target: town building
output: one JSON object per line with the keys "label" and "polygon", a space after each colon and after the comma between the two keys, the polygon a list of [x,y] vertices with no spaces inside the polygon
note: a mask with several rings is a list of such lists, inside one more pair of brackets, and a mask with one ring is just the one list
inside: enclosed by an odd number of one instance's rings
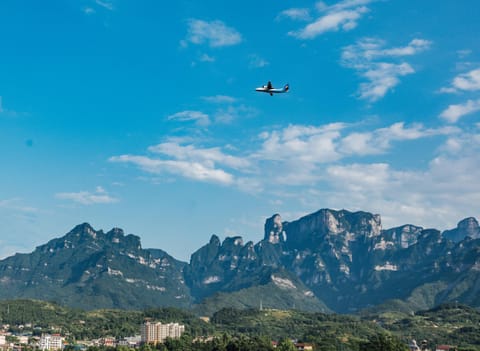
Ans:
{"label": "town building", "polygon": [[42,334],[41,338],[40,339],[39,347],[42,351],[45,350],[62,350],[63,348],[63,342],[64,338],[59,334]]}
{"label": "town building", "polygon": [[158,343],[162,343],[168,338],[178,338],[182,335],[185,330],[184,326],[177,323],[171,323],[165,324],[158,322],[154,323],[147,321],[141,326],[141,343],[151,343],[155,344]]}
{"label": "town building", "polygon": [[103,346],[110,347],[115,347],[116,345],[116,339],[113,337],[104,337],[99,340],[99,344]]}
{"label": "town building", "polygon": [[298,351],[312,351],[313,349],[313,345],[309,343],[298,343],[298,342],[293,345],[297,348]]}

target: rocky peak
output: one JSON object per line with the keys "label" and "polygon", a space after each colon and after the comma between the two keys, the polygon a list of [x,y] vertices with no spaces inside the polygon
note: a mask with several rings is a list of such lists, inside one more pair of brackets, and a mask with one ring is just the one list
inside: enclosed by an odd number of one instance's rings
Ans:
{"label": "rocky peak", "polygon": [[218,246],[218,248],[221,244],[221,242],[218,236],[216,235],[212,235],[209,242],[209,245]]}
{"label": "rocky peak", "polygon": [[85,222],[76,226],[68,233],[67,232],[67,236],[74,236],[72,235],[79,236],[88,236],[96,239],[97,233],[90,224]]}
{"label": "rocky peak", "polygon": [[457,228],[451,230],[447,230],[442,233],[444,237],[455,242],[459,242],[466,238],[467,236],[473,238],[471,239],[476,239],[480,238],[480,227],[478,222],[474,217],[469,217],[464,219],[457,224]]}
{"label": "rocky peak", "polygon": [[421,232],[424,228],[414,225],[408,224],[402,226],[389,229],[382,231],[382,239],[390,243],[396,247],[403,248],[407,248],[417,243],[418,237]]}
{"label": "rocky peak", "polygon": [[190,265],[193,267],[201,266],[207,264],[211,264],[216,258],[220,250],[221,242],[218,236],[212,235],[209,243],[205,245],[192,254],[190,260]]}
{"label": "rocky peak", "polygon": [[348,240],[355,240],[360,237],[367,238],[371,238],[380,235],[381,231],[381,219],[379,215],[360,211],[358,212],[350,212],[346,210],[339,210],[323,209],[292,222],[282,223],[288,239],[287,243],[292,246],[298,248],[304,248],[313,245],[317,245],[327,237],[333,237],[341,235],[348,236]]}
{"label": "rocky peak", "polygon": [[273,244],[277,244],[281,242],[286,242],[286,233],[283,228],[282,218],[279,214],[275,214],[266,220],[264,228],[264,240],[265,240]]}
{"label": "rocky peak", "polygon": [[222,246],[223,248],[227,248],[229,249],[234,247],[237,246],[243,247],[243,238],[240,236],[236,236],[232,237],[229,237],[225,238],[224,243],[223,241]]}
{"label": "rocky peak", "polygon": [[467,234],[469,236],[473,238],[477,238],[475,237],[478,236],[480,228],[479,225],[478,221],[473,217],[468,217],[470,218],[466,218],[459,222],[457,226],[459,230],[464,230]]}

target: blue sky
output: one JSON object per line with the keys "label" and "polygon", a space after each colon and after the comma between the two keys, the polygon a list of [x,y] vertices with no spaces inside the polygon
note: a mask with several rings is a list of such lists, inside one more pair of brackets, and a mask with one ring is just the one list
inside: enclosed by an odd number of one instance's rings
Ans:
{"label": "blue sky", "polygon": [[[0,206],[0,257],[28,251],[84,222],[106,231],[116,226],[142,237],[142,246],[160,248],[184,261],[214,234],[221,237],[238,235],[255,242],[262,239],[264,219],[279,212],[284,220],[293,220],[322,208],[362,210],[381,214],[384,228],[408,223],[441,229],[453,228],[460,219],[478,215],[480,199],[480,21],[480,2],[473,0],[449,1],[352,0],[334,1],[183,1],[72,0],[39,2],[6,0],[0,3],[1,54],[0,59]],[[275,87],[290,83],[291,92],[273,97],[253,91],[270,79]]]}

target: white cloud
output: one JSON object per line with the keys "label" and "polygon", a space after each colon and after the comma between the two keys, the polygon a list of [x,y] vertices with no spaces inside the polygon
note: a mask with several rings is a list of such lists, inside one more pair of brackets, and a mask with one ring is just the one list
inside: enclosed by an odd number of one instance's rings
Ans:
{"label": "white cloud", "polygon": [[338,187],[342,187],[350,192],[364,192],[366,188],[372,193],[376,193],[380,190],[385,190],[392,181],[395,175],[390,172],[389,165],[385,163],[376,163],[372,164],[352,164],[344,166],[331,166],[327,168],[327,173],[329,176],[329,181]]}
{"label": "white cloud", "polygon": [[[323,205],[328,202],[329,206],[343,208],[347,200],[350,209],[367,210],[381,214],[386,227],[410,223],[428,227],[443,228],[448,228],[464,217],[475,214],[478,209],[474,206],[480,201],[480,170],[478,166],[480,162],[480,135],[473,134],[464,136],[456,140],[454,150],[449,147],[448,153],[441,153],[430,161],[425,170],[399,170],[386,163],[336,165],[332,165],[327,168],[328,177],[324,179],[328,189],[320,194],[316,193],[310,199],[311,203],[315,203],[314,197],[321,197]],[[451,144],[450,138],[445,144]],[[442,147],[443,151],[448,147]]]}
{"label": "white cloud", "polygon": [[280,131],[273,131],[264,133],[260,136],[263,140],[261,148],[256,154],[256,157],[263,160],[276,161],[300,161],[310,163],[324,163],[338,160],[341,156],[337,151],[335,146],[336,142],[341,136],[340,131],[346,125],[338,123],[319,127],[311,126],[291,125]]}
{"label": "white cloud", "polygon": [[264,177],[272,184],[282,184],[297,185],[314,184],[325,178],[324,168],[330,164],[340,162],[346,158],[385,154],[395,145],[403,141],[421,139],[440,135],[447,136],[455,135],[460,132],[457,127],[427,128],[420,124],[406,126],[402,121],[386,127],[365,132],[351,131],[355,126],[338,123],[321,126],[312,126],[292,125],[280,130],[264,132],[259,136],[262,143],[258,151],[251,154],[251,159],[259,163],[265,172]]}
{"label": "white cloud", "polygon": [[114,10],[114,6],[112,2],[108,1],[95,0],[95,2],[97,5],[102,7],[106,9],[111,11]]}
{"label": "white cloud", "polygon": [[339,150],[346,155],[371,155],[384,153],[391,148],[391,143],[394,141],[414,140],[439,135],[452,135],[459,132],[458,128],[451,127],[447,127],[432,129],[426,129],[420,124],[415,124],[406,128],[403,122],[399,122],[385,128],[381,128],[368,132],[354,132],[342,138],[339,144]]}
{"label": "white cloud", "polygon": [[167,155],[167,156],[172,157],[178,160],[187,160],[190,162],[197,162],[212,165],[216,163],[224,165],[232,168],[239,169],[250,167],[250,163],[248,160],[223,153],[219,147],[207,148],[197,148],[193,145],[188,145],[184,146],[174,142],[166,142],[148,148],[149,151],[154,153]]}
{"label": "white cloud", "polygon": [[115,203],[119,201],[117,198],[113,197],[106,192],[102,187],[98,186],[95,190],[95,192],[82,191],[78,192],[73,192],[67,193],[69,192],[58,193],[54,196],[59,199],[68,200],[84,205],[102,204],[106,204]]}
{"label": "white cloud", "polygon": [[208,126],[210,123],[210,119],[208,115],[200,111],[188,110],[184,111],[181,111],[167,117],[168,120],[173,120],[183,122],[194,121],[197,125],[202,126]]}
{"label": "white cloud", "polygon": [[[321,16],[301,29],[296,31],[289,32],[290,35],[300,39],[313,39],[322,34],[332,31],[340,31],[338,30],[348,31],[354,29],[358,24],[358,20],[370,11],[365,5],[367,5],[375,0],[345,0],[329,6],[322,2],[317,3],[316,8],[322,13]],[[304,19],[308,19],[304,9],[290,9],[282,12],[279,16],[284,17],[286,16],[295,19],[301,18]]]}
{"label": "white cloud", "polygon": [[480,110],[480,99],[476,100],[469,100],[463,104],[449,105],[447,109],[443,111],[439,116],[444,119],[448,122],[453,123],[457,122],[460,118],[466,115],[471,114]]}
{"label": "white cloud", "polygon": [[[167,173],[198,181],[214,183],[225,185],[235,185],[241,188],[248,189],[258,188],[254,181],[244,177],[237,178],[233,175],[232,171],[238,171],[243,174],[248,174],[251,163],[247,158],[226,154],[220,147],[204,148],[198,147],[192,144],[187,145],[183,145],[175,141],[171,141],[148,147],[148,151],[154,154],[151,156],[125,155],[110,157],[109,162],[130,163],[135,165],[146,172],[154,174],[162,174]],[[228,168],[232,170],[231,172],[221,168]]]}
{"label": "white cloud", "polygon": [[11,198],[13,199],[8,199],[0,200],[0,208],[11,210],[22,213],[29,214],[34,214],[40,211],[38,209],[34,207],[28,206],[22,204],[22,199],[18,198]]}
{"label": "white cloud", "polygon": [[230,96],[222,95],[214,95],[216,96],[211,96],[203,97],[202,99],[210,103],[219,104],[231,104],[236,102],[238,100],[235,98]]}
{"label": "white cloud", "polygon": [[215,168],[213,163],[207,162],[203,164],[198,162],[171,160],[154,159],[146,156],[125,155],[110,157],[109,161],[114,162],[134,164],[146,172],[154,174],[161,174],[165,172],[176,175],[179,175],[189,179],[217,183],[225,185],[231,184],[234,180],[233,175],[221,169]]}
{"label": "white cloud", "polygon": [[15,111],[16,110],[9,109],[4,107],[3,102],[2,96],[0,96],[0,114],[1,114],[6,117],[14,118],[22,116],[28,115],[27,113]]}
{"label": "white cloud", "polygon": [[215,121],[216,123],[227,124],[231,123],[235,120],[242,118],[251,118],[257,115],[258,111],[254,108],[241,104],[239,105],[231,105],[226,107],[222,107],[217,109],[214,114]]}
{"label": "white cloud", "polygon": [[[363,132],[353,130],[355,126],[342,123],[335,123],[317,126],[299,125],[290,125],[284,128],[277,128],[261,133],[256,141],[251,142],[247,148],[221,147],[199,147],[191,140],[173,139],[147,148],[152,155],[125,155],[112,157],[109,161],[134,164],[144,171],[153,174],[169,173],[190,179],[230,185],[243,189],[257,190],[281,184],[296,185],[315,184],[325,177],[324,168],[333,163],[337,163],[347,158],[382,154],[387,152],[395,145],[403,141],[419,139],[442,135],[454,139],[460,133],[457,127],[427,128],[420,124],[406,126],[402,121],[385,127]],[[242,155],[238,155],[238,150],[243,150]]]}
{"label": "white cloud", "polygon": [[221,21],[217,20],[209,22],[196,19],[192,19],[188,21],[188,31],[186,41],[198,45],[206,43],[211,47],[218,47],[229,46],[239,44],[242,40],[242,35],[233,28],[227,26]]}
{"label": "white cloud", "polygon": [[83,7],[83,12],[88,15],[90,15],[96,13],[95,9],[94,9],[91,7],[85,7],[84,9]]}
{"label": "white cloud", "polygon": [[269,62],[261,57],[255,54],[253,54],[249,56],[249,66],[253,68],[261,68],[266,66],[269,65]]}
{"label": "white cloud", "polygon": [[199,57],[199,61],[204,62],[215,62],[215,58],[209,55],[204,53],[205,54],[203,54]]}
{"label": "white cloud", "polygon": [[[360,84],[359,91],[359,98],[374,102],[382,98],[391,90],[400,83],[400,77],[414,73],[415,71],[409,63],[403,62],[395,62],[395,60],[404,56],[411,56],[428,49],[432,45],[430,41],[422,39],[413,39],[407,46],[401,47],[385,48],[385,42],[381,40],[369,38],[365,38],[352,45],[343,48],[342,55],[342,64],[349,68],[355,69],[362,77],[367,79],[367,82]],[[384,61],[389,60],[389,62]]]}
{"label": "white cloud", "polygon": [[294,20],[307,21],[311,19],[309,9],[303,8],[291,8],[281,12],[277,17],[277,19],[286,18],[288,18]]}
{"label": "white cloud", "polygon": [[400,83],[399,77],[414,73],[414,69],[407,63],[398,64],[384,63],[373,64],[370,69],[361,74],[370,81],[367,83],[361,83],[359,89],[359,96],[361,99],[365,99],[371,102],[375,102],[386,95],[388,91],[392,89]]}
{"label": "white cloud", "polygon": [[461,74],[454,78],[450,86],[441,89],[441,92],[450,93],[454,93],[462,91],[475,91],[480,90],[480,68],[478,68],[465,73]]}
{"label": "white cloud", "polygon": [[[110,162],[134,165],[143,171],[155,175],[171,175],[195,181],[211,183],[235,188],[241,191],[256,194],[262,193],[284,203],[307,208],[331,207],[364,210],[381,213],[386,225],[397,225],[409,222],[421,225],[448,225],[448,221],[457,221],[480,200],[480,168],[480,134],[466,133],[457,127],[428,128],[420,124],[398,123],[363,131],[358,129],[360,125],[337,123],[316,126],[308,125],[291,125],[264,131],[246,146],[230,147],[200,147],[189,140],[171,140],[148,148],[148,155],[124,155],[111,157]],[[435,156],[422,155],[428,162],[399,168],[383,160],[376,158],[370,163],[366,156],[396,151],[408,141],[429,138],[442,135],[434,141],[444,143],[436,147]]]}
{"label": "white cloud", "polygon": [[[437,155],[422,169],[407,168],[403,169],[397,168],[386,162],[338,164],[338,163],[328,165],[322,170],[323,176],[310,188],[298,188],[296,195],[308,208],[317,209],[321,207],[342,208],[346,207],[350,210],[364,210],[381,214],[384,228],[410,223],[423,226],[444,229],[451,228],[462,218],[477,215],[478,208],[474,205],[480,201],[480,168],[480,134],[473,133],[469,134],[464,133],[451,136],[437,150]],[[291,201],[292,197],[286,197]]]}
{"label": "white cloud", "polygon": [[459,50],[458,49],[457,54],[460,59],[463,59],[470,55],[471,55],[472,51],[473,50],[467,49],[463,50]]}

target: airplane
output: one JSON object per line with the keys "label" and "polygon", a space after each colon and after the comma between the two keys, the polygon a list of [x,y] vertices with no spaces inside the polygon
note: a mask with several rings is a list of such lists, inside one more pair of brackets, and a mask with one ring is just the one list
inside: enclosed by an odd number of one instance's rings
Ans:
{"label": "airplane", "polygon": [[262,92],[269,93],[271,97],[275,93],[283,93],[288,92],[289,88],[289,84],[287,84],[282,88],[273,88],[273,87],[270,81],[267,83],[268,84],[261,87],[256,88],[257,93],[258,92]]}

